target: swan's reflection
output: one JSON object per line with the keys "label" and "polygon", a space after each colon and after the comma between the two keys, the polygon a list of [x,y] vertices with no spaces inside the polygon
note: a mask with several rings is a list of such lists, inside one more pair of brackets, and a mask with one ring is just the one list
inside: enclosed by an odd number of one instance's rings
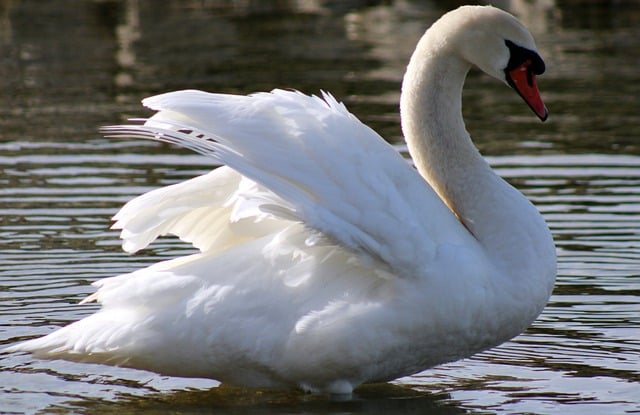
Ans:
{"label": "swan's reflection", "polygon": [[358,413],[375,414],[416,414],[443,415],[464,414],[469,412],[455,406],[450,402],[448,394],[433,394],[408,387],[391,384],[373,384],[359,387],[351,397],[345,398],[332,396],[307,394],[299,391],[281,390],[263,390],[239,388],[222,385],[208,390],[193,391],[185,390],[166,393],[157,393],[140,396],[124,395],[112,402],[90,399],[71,402],[55,407],[57,413],[62,406],[75,413],[105,414],[118,413],[135,413],[140,415],[173,413],[188,414],[214,413],[221,414],[350,414]]}

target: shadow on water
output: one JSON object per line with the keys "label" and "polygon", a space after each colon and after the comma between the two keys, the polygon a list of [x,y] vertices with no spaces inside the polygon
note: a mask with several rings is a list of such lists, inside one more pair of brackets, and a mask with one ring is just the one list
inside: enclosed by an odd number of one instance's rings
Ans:
{"label": "shadow on water", "polygon": [[115,401],[103,401],[89,398],[54,406],[48,409],[49,413],[63,414],[70,413],[105,414],[133,413],[147,415],[174,413],[187,414],[213,413],[218,414],[365,414],[403,414],[450,415],[471,413],[452,405],[447,394],[436,394],[420,391],[407,387],[390,384],[374,384],[359,387],[351,397],[316,395],[298,391],[260,390],[231,387],[222,385],[208,390],[196,391],[185,390],[168,393],[151,393],[144,396],[121,396]]}

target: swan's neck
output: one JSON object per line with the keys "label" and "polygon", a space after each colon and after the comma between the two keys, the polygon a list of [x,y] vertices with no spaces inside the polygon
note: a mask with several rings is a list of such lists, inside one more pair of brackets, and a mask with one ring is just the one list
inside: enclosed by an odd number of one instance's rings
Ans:
{"label": "swan's neck", "polygon": [[483,210],[496,187],[508,186],[491,169],[481,156],[471,140],[463,122],[461,106],[463,84],[470,67],[468,63],[457,56],[430,49],[430,43],[423,38],[411,59],[404,79],[401,100],[402,127],[408,147],[417,169],[477,239],[482,239],[482,230],[483,216],[489,212]]}
{"label": "swan's neck", "polygon": [[438,50],[438,41],[430,41],[426,35],[420,42],[408,66],[403,85],[401,100],[402,127],[409,150],[418,170],[471,233],[478,240],[494,263],[505,269],[519,269],[539,272],[538,265],[532,262],[543,253],[550,258],[554,257],[553,248],[545,223],[533,205],[519,192],[495,174],[472,143],[463,121],[461,107],[463,84],[471,65],[455,54],[447,53],[443,46]]}
{"label": "swan's neck", "polygon": [[490,169],[482,158],[473,144],[465,128],[461,112],[462,87],[470,65],[456,56],[423,49],[429,45],[422,39],[411,60],[404,78],[401,100],[402,127],[409,150],[416,166],[424,178],[428,181],[441,197],[464,221],[466,190],[470,179],[476,179],[475,174],[480,173],[484,176],[490,173]]}

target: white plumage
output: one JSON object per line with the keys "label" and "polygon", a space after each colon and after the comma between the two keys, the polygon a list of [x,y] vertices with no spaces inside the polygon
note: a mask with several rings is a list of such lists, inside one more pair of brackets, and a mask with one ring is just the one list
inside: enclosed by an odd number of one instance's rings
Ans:
{"label": "white plumage", "polygon": [[[97,281],[98,291],[87,299],[101,302],[101,311],[44,337],[12,347],[10,351],[31,351],[38,356],[130,366],[172,375],[210,377],[232,384],[263,387],[298,387],[313,391],[348,393],[360,383],[389,380],[479,352],[517,335],[538,315],[550,294],[555,274],[555,253],[548,229],[534,207],[518,192],[495,175],[472,146],[460,117],[459,92],[470,65],[474,63],[504,82],[509,51],[506,39],[535,54],[532,37],[512,16],[491,7],[463,7],[446,15],[424,35],[407,70],[402,99],[403,129],[418,170],[414,169],[387,143],[326,92],[320,98],[283,90],[240,96],[188,91],[172,92],[143,100],[144,105],[158,112],[142,125],[107,127],[108,135],[129,135],[174,143],[195,150],[225,165],[201,177],[150,192],[127,203],[115,217],[115,228],[122,229],[123,247],[128,253],[143,249],[159,235],[174,234],[198,248],[200,253],[164,262],[128,274]],[[459,39],[487,43],[468,51]],[[458,34],[482,30],[492,35],[468,38]]]}

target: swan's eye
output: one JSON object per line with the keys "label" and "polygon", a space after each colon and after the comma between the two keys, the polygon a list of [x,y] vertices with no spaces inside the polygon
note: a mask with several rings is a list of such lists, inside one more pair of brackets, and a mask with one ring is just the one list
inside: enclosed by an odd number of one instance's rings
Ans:
{"label": "swan's eye", "polygon": [[507,73],[518,67],[526,66],[532,74],[537,75],[543,74],[545,70],[545,66],[544,62],[536,52],[532,50],[519,46],[509,40],[505,40],[505,43],[509,50],[510,56],[507,66],[504,70]]}

